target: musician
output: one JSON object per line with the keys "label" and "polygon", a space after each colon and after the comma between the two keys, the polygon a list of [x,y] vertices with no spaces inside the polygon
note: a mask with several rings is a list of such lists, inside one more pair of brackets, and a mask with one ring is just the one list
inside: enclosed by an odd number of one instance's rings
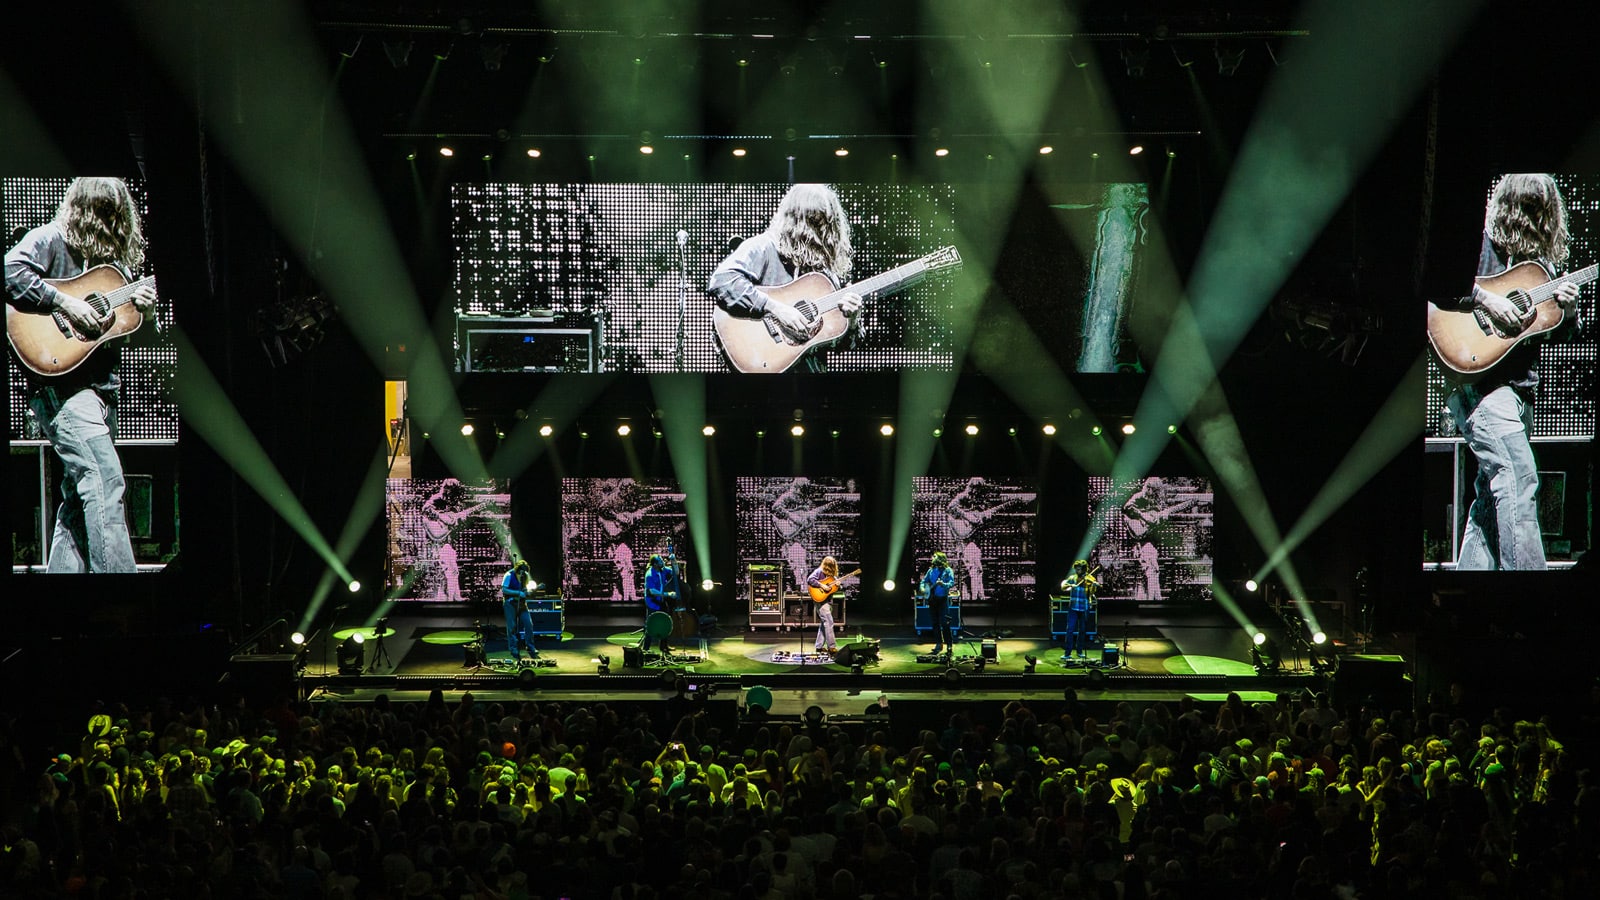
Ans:
{"label": "musician", "polygon": [[[646,628],[642,648],[646,652],[650,651],[651,638],[648,627],[648,619],[653,613],[662,612],[671,615],[676,605],[679,593],[676,575],[666,564],[665,559],[659,554],[652,554],[645,580],[645,606]],[[662,637],[660,649],[663,654],[670,654],[667,637]]]}
{"label": "musician", "polygon": [[[768,315],[795,340],[803,341],[812,337],[804,316],[790,304],[769,295],[760,288],[782,286],[809,272],[825,274],[836,290],[847,285],[853,258],[850,223],[835,191],[825,184],[794,184],[780,202],[766,231],[743,241],[712,273],[706,289],[727,312],[748,316]],[[854,292],[843,295],[838,306],[849,322],[849,334],[858,333],[862,298]],[[815,351],[804,356],[809,372],[827,371],[823,353]]]}
{"label": "musician", "polygon": [[954,645],[948,607],[949,594],[955,583],[954,572],[948,564],[946,555],[942,550],[933,554],[930,567],[919,584],[919,595],[927,599],[928,603],[930,626],[936,636],[936,646],[931,653],[938,654],[946,648],[954,649]]}
{"label": "musician", "polygon": [[1066,656],[1086,660],[1089,643],[1087,636],[1092,613],[1096,607],[1099,584],[1094,575],[1088,571],[1087,560],[1080,559],[1073,562],[1073,570],[1066,580],[1068,603],[1065,643]]}
{"label": "musician", "polygon": [[[815,644],[816,651],[832,654],[836,652],[832,598],[831,593],[827,600],[817,605],[818,627]],[[810,587],[829,591],[837,585],[840,575],[838,563],[834,557],[827,556],[822,559],[820,566],[810,574],[806,583]]]}
{"label": "musician", "polygon": [[[65,473],[47,567],[49,573],[137,571],[124,509],[125,479],[115,443],[119,389],[120,343],[107,342],[69,373],[44,379],[19,366],[28,380],[29,412],[62,461]],[[116,318],[112,311],[101,317],[87,301],[64,293],[42,280],[77,277],[96,265],[115,264],[130,282],[145,258],[140,217],[128,186],[118,178],[76,178],[65,193],[53,221],[27,232],[5,256],[6,300],[20,312],[61,314],[76,331],[87,337],[101,336]],[[140,315],[151,316],[156,296],[150,287],[139,287],[131,297]]]}
{"label": "musician", "polygon": [[527,649],[530,657],[537,659],[539,654],[533,642],[533,628],[527,604],[527,600],[532,583],[530,567],[526,560],[519,558],[504,577],[501,584],[506,624],[508,650],[513,660],[520,660],[519,644]]}
{"label": "musician", "polygon": [[[1546,563],[1537,514],[1538,472],[1529,436],[1539,379],[1538,371],[1539,339],[1523,340],[1474,384],[1457,386],[1445,400],[1455,425],[1477,462],[1478,471],[1457,565],[1458,569],[1545,569]],[[1569,236],[1565,206],[1556,184],[1548,174],[1507,174],[1497,183],[1487,207],[1477,275],[1495,275],[1520,262],[1535,260],[1554,273],[1567,260]],[[1475,284],[1461,306],[1480,310],[1503,334],[1517,334],[1532,320],[1535,312],[1520,313],[1510,299]],[[1564,282],[1553,293],[1566,321],[1577,322],[1571,313],[1579,293],[1577,286]]]}

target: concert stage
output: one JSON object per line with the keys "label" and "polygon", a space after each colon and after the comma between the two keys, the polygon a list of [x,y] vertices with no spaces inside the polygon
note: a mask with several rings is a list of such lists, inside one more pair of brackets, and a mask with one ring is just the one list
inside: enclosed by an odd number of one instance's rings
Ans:
{"label": "concert stage", "polygon": [[1236,691],[1249,700],[1269,700],[1280,691],[1326,690],[1330,673],[1313,671],[1309,659],[1283,658],[1277,672],[1256,672],[1247,635],[1231,620],[1217,620],[1212,614],[1148,616],[1109,628],[1086,662],[1067,661],[1045,625],[996,625],[966,630],[951,657],[931,658],[932,642],[903,623],[852,623],[836,646],[851,649],[852,665],[813,653],[815,628],[757,631],[715,626],[696,636],[674,638],[672,659],[634,651],[642,632],[616,619],[570,623],[566,632],[539,639],[540,665],[516,664],[508,657],[502,627],[489,628],[480,657],[475,623],[485,618],[433,613],[390,618],[380,658],[376,640],[365,641],[358,675],[348,658],[341,675],[337,645],[355,629],[343,628],[311,643],[300,682],[311,701],[368,701],[383,693],[395,700],[421,699],[436,688],[448,694],[469,691],[482,700],[547,699],[658,700],[687,694],[698,699],[741,702],[749,688],[760,686],[772,692],[772,713],[817,706],[858,711],[866,700],[1060,699],[1071,687],[1085,700],[1174,701],[1187,695],[1210,703]]}

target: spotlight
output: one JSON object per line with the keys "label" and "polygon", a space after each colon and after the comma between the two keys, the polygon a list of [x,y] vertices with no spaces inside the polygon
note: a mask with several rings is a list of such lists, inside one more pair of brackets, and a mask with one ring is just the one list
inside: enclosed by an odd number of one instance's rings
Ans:
{"label": "spotlight", "polygon": [[462,436],[472,436],[475,431],[474,425],[469,422],[463,424],[460,429]]}
{"label": "spotlight", "polygon": [[296,630],[290,637],[291,643],[297,646],[303,646],[306,641],[306,637],[304,633]]}
{"label": "spotlight", "polygon": [[357,644],[363,644],[366,639],[364,631],[356,631],[351,635],[349,639],[354,641]]}
{"label": "spotlight", "polygon": [[841,158],[849,156],[849,149],[841,147],[834,151],[835,156]]}
{"label": "spotlight", "polygon": [[831,432],[831,436],[834,438],[838,438],[840,435],[840,431],[837,429],[833,429]]}
{"label": "spotlight", "polygon": [[883,582],[883,590],[886,592],[891,592],[895,590],[896,586],[896,582],[892,579],[885,579]]}
{"label": "spotlight", "polygon": [[1102,426],[1096,425],[1091,428],[1091,434],[1095,436],[1100,436],[1103,432]]}
{"label": "spotlight", "polygon": [[1035,673],[1038,661],[1037,657],[1031,654],[1024,654],[1025,664],[1023,670],[1024,674],[1031,674]]}
{"label": "spotlight", "polygon": [[361,588],[361,584],[358,580],[352,579],[347,586],[350,593],[358,593]]}
{"label": "spotlight", "polygon": [[553,433],[553,427],[549,424],[540,425],[538,432],[541,437],[550,437]]}
{"label": "spotlight", "polygon": [[448,158],[453,157],[455,152],[452,147],[446,145],[440,147],[438,151],[441,156]]}
{"label": "spotlight", "polygon": [[1143,145],[1135,144],[1129,148],[1129,156],[1136,156],[1140,155],[1145,151]]}
{"label": "spotlight", "polygon": [[1176,155],[1176,151],[1168,148],[1167,153],[1167,159],[1175,159]]}
{"label": "spotlight", "polygon": [[1312,635],[1312,642],[1316,645],[1322,645],[1326,643],[1327,639],[1326,634],[1320,630],[1314,632]]}
{"label": "spotlight", "polygon": [[610,659],[608,655],[602,654],[596,656],[593,660],[597,667],[597,674],[609,674],[610,670]]}
{"label": "spotlight", "polygon": [[1121,430],[1124,435],[1131,435],[1135,433],[1136,429],[1135,425],[1132,422],[1122,425]]}
{"label": "spotlight", "polygon": [[1253,643],[1259,646],[1264,644],[1267,639],[1267,635],[1263,632],[1258,631],[1252,635],[1252,639]]}
{"label": "spotlight", "polygon": [[935,150],[935,156],[941,158],[946,157],[950,154],[948,148],[940,147]]}
{"label": "spotlight", "polygon": [[1258,582],[1254,579],[1249,579],[1243,584],[1247,592],[1256,592],[1259,586]]}
{"label": "spotlight", "polygon": [[979,432],[979,427],[975,424],[970,424],[970,423],[965,426],[965,433],[969,436],[976,436]]}
{"label": "spotlight", "polygon": [[714,436],[716,432],[715,426],[708,424],[701,429],[704,436],[709,437]]}
{"label": "spotlight", "polygon": [[700,581],[700,589],[704,592],[709,592],[714,588],[715,584],[709,577]]}
{"label": "spotlight", "polygon": [[542,153],[540,149],[536,148],[530,148],[526,151],[526,155],[530,158],[537,159],[541,157]]}
{"label": "spotlight", "polygon": [[590,436],[588,430],[580,430],[579,435],[580,439],[587,440]]}
{"label": "spotlight", "polygon": [[765,434],[764,429],[758,429],[755,433],[756,438],[764,438]]}
{"label": "spotlight", "polygon": [[1251,649],[1251,661],[1258,674],[1264,674],[1277,671],[1281,665],[1276,644],[1269,639],[1263,634],[1257,634],[1257,643]]}
{"label": "spotlight", "polygon": [[625,437],[631,435],[631,427],[628,423],[619,424],[616,430],[617,434]]}
{"label": "spotlight", "polygon": [[416,158],[416,151],[413,149],[407,151],[405,157],[407,161],[414,161]]}
{"label": "spotlight", "polygon": [[893,424],[886,423],[881,425],[879,430],[881,435],[888,437],[893,435],[895,430]]}
{"label": "spotlight", "polygon": [[1092,151],[1089,157],[1093,160],[1098,160],[1100,154],[1096,151]]}
{"label": "spotlight", "polygon": [[1015,427],[1010,427],[1008,430],[1008,435],[1013,437],[1016,435],[1017,431]]}
{"label": "spotlight", "polygon": [[1040,155],[1048,155],[1053,153],[1054,147],[1049,145],[1045,145],[1040,147],[1038,151]]}
{"label": "spotlight", "polygon": [[1178,430],[1177,426],[1175,424],[1167,426],[1167,432],[1169,435],[1176,434],[1177,430]]}
{"label": "spotlight", "polygon": [[943,429],[939,427],[935,427],[932,432],[933,436],[937,438],[942,436]]}
{"label": "spotlight", "polygon": [[797,423],[790,427],[790,433],[795,437],[801,437],[805,432],[804,426],[798,423]]}
{"label": "spotlight", "polygon": [[1053,424],[1047,423],[1042,426],[1042,433],[1049,436],[1056,434],[1057,429]]}
{"label": "spotlight", "polygon": [[364,666],[364,658],[365,654],[360,633],[357,632],[340,643],[336,652],[338,674],[343,675],[360,675]]}
{"label": "spotlight", "polygon": [[736,148],[732,150],[732,155],[737,158],[743,158],[747,153],[746,149],[742,148]]}
{"label": "spotlight", "polygon": [[654,151],[651,145],[646,144],[639,147],[639,152],[644,155],[651,155]]}

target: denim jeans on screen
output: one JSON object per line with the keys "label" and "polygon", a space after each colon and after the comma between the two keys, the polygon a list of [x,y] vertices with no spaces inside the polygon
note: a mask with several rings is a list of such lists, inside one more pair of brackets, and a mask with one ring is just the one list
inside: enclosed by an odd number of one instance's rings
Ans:
{"label": "denim jeans on screen", "polygon": [[1514,389],[1504,385],[1479,398],[1470,387],[1450,393],[1447,403],[1456,425],[1478,464],[1473,500],[1468,512],[1457,568],[1464,570],[1541,570],[1547,568],[1537,513],[1538,472],[1530,441],[1532,409]]}
{"label": "denim jeans on screen", "polygon": [[95,390],[85,388],[65,395],[51,388],[40,388],[30,396],[30,408],[63,464],[63,500],[57,511],[47,568],[50,573],[114,572],[129,573],[137,571],[124,509],[125,479],[115,443],[116,406]]}

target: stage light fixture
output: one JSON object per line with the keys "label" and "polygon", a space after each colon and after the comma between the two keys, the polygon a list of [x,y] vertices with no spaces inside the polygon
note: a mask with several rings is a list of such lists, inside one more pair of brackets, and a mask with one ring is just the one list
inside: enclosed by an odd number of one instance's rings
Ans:
{"label": "stage light fixture", "polygon": [[712,425],[708,424],[702,427],[702,434],[707,437],[715,436],[716,428]]}
{"label": "stage light fixture", "polygon": [[1014,427],[1010,427],[1008,430],[1008,435],[1014,437],[1017,433],[1017,429]]}
{"label": "stage light fixture", "polygon": [[616,431],[619,436],[628,437],[631,433],[631,426],[626,423],[618,424]]}
{"label": "stage light fixture", "polygon": [[831,436],[834,438],[840,437],[840,431],[837,429],[833,429],[831,432]]}
{"label": "stage light fixture", "polygon": [[932,435],[937,438],[942,436],[943,432],[943,428],[937,427],[932,430]]}
{"label": "stage light fixture", "polygon": [[1042,426],[1042,433],[1048,436],[1052,436],[1057,433],[1057,428],[1053,424],[1047,423]]}
{"label": "stage light fixture", "polygon": [[841,158],[849,156],[849,150],[841,146],[834,151],[835,156]]}
{"label": "stage light fixture", "polygon": [[806,723],[811,726],[817,726],[823,723],[826,719],[826,714],[820,706],[814,704],[807,707],[803,713],[803,717]]}
{"label": "stage light fixture", "polygon": [[1168,425],[1167,428],[1167,432],[1169,435],[1176,434],[1178,429],[1176,425]]}
{"label": "stage light fixture", "polygon": [[1040,147],[1038,151],[1040,155],[1048,155],[1053,153],[1054,147],[1049,145],[1045,145]]}
{"label": "stage light fixture", "polygon": [[290,638],[291,643],[297,646],[303,646],[306,641],[306,637],[304,633],[299,631],[295,631]]}
{"label": "stage light fixture", "polygon": [[884,592],[891,592],[895,590],[896,586],[896,582],[892,579],[885,579],[882,584]]}
{"label": "stage light fixture", "polygon": [[745,148],[740,147],[732,149],[732,155],[737,158],[742,158],[746,156],[747,152]]}
{"label": "stage light fixture", "polygon": [[1035,673],[1038,661],[1037,657],[1031,654],[1024,654],[1025,664],[1023,670],[1024,674],[1031,674]]}
{"label": "stage light fixture", "polygon": [[602,654],[596,656],[593,660],[597,668],[597,674],[605,675],[610,673],[610,659],[608,655]]}
{"label": "stage light fixture", "polygon": [[414,161],[416,158],[416,151],[413,149],[407,151],[405,158],[408,161]]}
{"label": "stage light fixture", "polygon": [[1096,425],[1091,428],[1091,434],[1095,436],[1100,436],[1103,432],[1102,426]]}
{"label": "stage light fixture", "polygon": [[1139,144],[1135,144],[1129,148],[1129,156],[1137,156],[1142,154],[1145,148]]}
{"label": "stage light fixture", "polygon": [[895,431],[893,424],[884,423],[886,424],[881,425],[879,430],[881,435],[888,437],[893,435]]}
{"label": "stage light fixture", "polygon": [[1267,635],[1263,632],[1257,631],[1252,636],[1253,643],[1258,646],[1263,645],[1267,639]]}
{"label": "stage light fixture", "polygon": [[362,643],[361,633],[357,632],[344,640],[339,644],[336,652],[337,670],[340,675],[360,675],[364,667],[365,661],[365,653]]}
{"label": "stage light fixture", "polygon": [[590,436],[588,430],[580,430],[579,435],[580,439],[587,440]]}
{"label": "stage light fixture", "polygon": [[1258,590],[1259,586],[1258,582],[1254,579],[1247,579],[1244,584],[1246,591],[1254,593]]}
{"label": "stage light fixture", "polygon": [[644,155],[649,155],[653,154],[654,150],[652,146],[647,144],[639,146],[639,152]]}
{"label": "stage light fixture", "polygon": [[754,435],[758,438],[764,438],[765,433],[764,429],[757,429]]}
{"label": "stage light fixture", "polygon": [[1313,633],[1311,639],[1313,644],[1318,645],[1322,645],[1326,643],[1327,637],[1325,633],[1319,630]]}
{"label": "stage light fixture", "polygon": [[941,158],[949,156],[949,148],[940,147],[934,151],[934,155]]}
{"label": "stage light fixture", "polygon": [[1135,433],[1136,429],[1135,425],[1130,422],[1122,425],[1121,430],[1124,435],[1131,435]]}
{"label": "stage light fixture", "polygon": [[491,162],[493,158],[492,153],[486,153],[482,155],[482,161],[486,162]]}
{"label": "stage light fixture", "polygon": [[700,581],[700,589],[704,592],[710,592],[715,587],[715,583],[709,577]]}
{"label": "stage light fixture", "polygon": [[440,147],[438,151],[441,156],[448,158],[454,156],[455,152],[453,148],[447,145]]}
{"label": "stage light fixture", "polygon": [[352,579],[347,586],[350,593],[358,593],[361,589],[361,583],[357,580]]}
{"label": "stage light fixture", "polygon": [[460,429],[462,436],[472,436],[475,431],[475,427],[471,422],[463,423]]}
{"label": "stage light fixture", "polygon": [[790,433],[795,437],[800,437],[804,435],[805,429],[803,425],[797,423],[790,427]]}
{"label": "stage light fixture", "polygon": [[542,151],[538,148],[530,148],[526,151],[526,155],[530,158],[537,159],[542,156]]}
{"label": "stage light fixture", "polygon": [[963,677],[963,673],[958,669],[954,667],[949,667],[942,673],[941,678],[947,687],[954,687],[959,685]]}
{"label": "stage light fixture", "polygon": [[1276,643],[1267,638],[1264,634],[1258,633],[1256,644],[1251,647],[1251,661],[1258,674],[1265,674],[1279,670],[1281,663]]}
{"label": "stage light fixture", "polygon": [[550,437],[553,433],[553,425],[545,424],[540,426],[538,432],[541,437]]}
{"label": "stage light fixture", "polygon": [[1175,159],[1176,155],[1176,151],[1168,148],[1167,153],[1167,159]]}
{"label": "stage light fixture", "polygon": [[979,427],[975,424],[968,423],[965,427],[965,433],[969,436],[976,436],[979,432]]}

